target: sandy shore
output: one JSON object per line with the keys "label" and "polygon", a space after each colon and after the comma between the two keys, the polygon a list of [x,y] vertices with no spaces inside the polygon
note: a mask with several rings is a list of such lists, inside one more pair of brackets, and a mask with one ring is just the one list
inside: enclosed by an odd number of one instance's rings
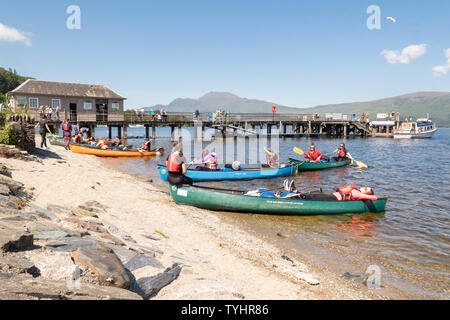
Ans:
{"label": "sandy shore", "polygon": [[290,257],[286,257],[287,253],[233,225],[227,223],[208,211],[175,204],[167,193],[147,182],[107,167],[96,157],[71,153],[58,146],[52,146],[44,153],[52,155],[42,159],[43,163],[6,159],[1,159],[12,171],[13,178],[25,184],[26,188],[33,194],[35,203],[43,207],[49,205],[76,206],[91,200],[97,201],[108,207],[107,213],[100,213],[99,217],[105,225],[112,226],[118,232],[126,232],[140,245],[154,248],[158,258],[166,267],[170,267],[174,262],[183,263],[183,269],[178,279],[162,290],[154,299],[377,299],[384,298],[361,284],[343,279],[326,270]]}

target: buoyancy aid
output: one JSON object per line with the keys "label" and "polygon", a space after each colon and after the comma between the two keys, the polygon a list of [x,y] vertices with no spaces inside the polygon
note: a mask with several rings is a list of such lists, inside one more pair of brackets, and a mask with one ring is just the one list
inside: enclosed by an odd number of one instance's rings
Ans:
{"label": "buoyancy aid", "polygon": [[108,143],[106,139],[105,138],[101,138],[99,142],[100,142],[100,147],[107,146],[108,146]]}
{"label": "buoyancy aid", "polygon": [[338,155],[340,158],[345,158],[347,155],[347,150],[344,148],[345,149],[339,148]]}
{"label": "buoyancy aid", "polygon": [[63,131],[71,131],[71,125],[67,122],[66,122],[62,124],[62,127]]}
{"label": "buoyancy aid", "polygon": [[353,190],[359,190],[354,184],[350,184],[348,185],[343,186],[339,187],[336,191],[341,195],[343,201],[346,200],[351,200]]}
{"label": "buoyancy aid", "polygon": [[271,166],[278,166],[279,164],[279,158],[278,154],[274,154],[273,156],[269,156],[268,165]]}
{"label": "buoyancy aid", "polygon": [[208,168],[213,168],[213,169],[217,168],[218,164],[216,159],[215,156],[213,160],[211,160],[204,165]]}
{"label": "buoyancy aid", "polygon": [[166,164],[168,172],[177,173],[181,172],[181,165],[182,164],[178,163],[177,159],[179,155],[179,152],[174,152],[170,154],[167,160]]}

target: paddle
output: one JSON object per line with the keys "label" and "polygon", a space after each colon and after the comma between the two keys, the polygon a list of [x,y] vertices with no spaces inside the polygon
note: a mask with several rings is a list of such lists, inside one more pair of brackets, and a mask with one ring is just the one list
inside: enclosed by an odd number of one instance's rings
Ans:
{"label": "paddle", "polygon": [[304,151],[302,149],[295,147],[293,149],[294,152],[300,155],[304,155]]}
{"label": "paddle", "polygon": [[352,159],[351,158],[351,163],[353,166],[353,163],[356,163],[357,167],[360,168],[369,168],[369,166],[362,162]]}

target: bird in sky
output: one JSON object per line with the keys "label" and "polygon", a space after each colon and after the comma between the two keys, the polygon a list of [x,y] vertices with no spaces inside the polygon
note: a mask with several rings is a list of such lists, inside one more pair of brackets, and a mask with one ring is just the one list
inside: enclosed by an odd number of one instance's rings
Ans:
{"label": "bird in sky", "polygon": [[394,23],[398,22],[396,20],[396,19],[390,16],[385,18],[387,19],[385,20],[390,20]]}

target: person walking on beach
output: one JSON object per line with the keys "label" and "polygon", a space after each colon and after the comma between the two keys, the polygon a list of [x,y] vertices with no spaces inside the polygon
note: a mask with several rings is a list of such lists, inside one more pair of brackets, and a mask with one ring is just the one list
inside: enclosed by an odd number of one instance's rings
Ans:
{"label": "person walking on beach", "polygon": [[46,136],[47,132],[51,134],[52,133],[48,126],[47,121],[47,119],[45,115],[41,115],[41,120],[36,124],[35,128],[37,128],[39,125],[39,132],[41,136],[42,140],[41,141],[41,147],[42,149],[44,145],[47,149],[48,147],[46,141]]}
{"label": "person walking on beach", "polygon": [[70,121],[70,119],[66,119],[61,125],[61,128],[63,132],[63,134],[66,140],[65,150],[70,150],[69,146],[71,141],[72,126],[71,125],[69,121]]}
{"label": "person walking on beach", "polygon": [[167,160],[166,165],[168,172],[168,182],[173,185],[181,185],[186,184],[193,185],[193,180],[186,176],[187,169],[184,157],[183,158],[182,145],[178,141],[174,141],[173,146],[172,153],[168,156]]}

